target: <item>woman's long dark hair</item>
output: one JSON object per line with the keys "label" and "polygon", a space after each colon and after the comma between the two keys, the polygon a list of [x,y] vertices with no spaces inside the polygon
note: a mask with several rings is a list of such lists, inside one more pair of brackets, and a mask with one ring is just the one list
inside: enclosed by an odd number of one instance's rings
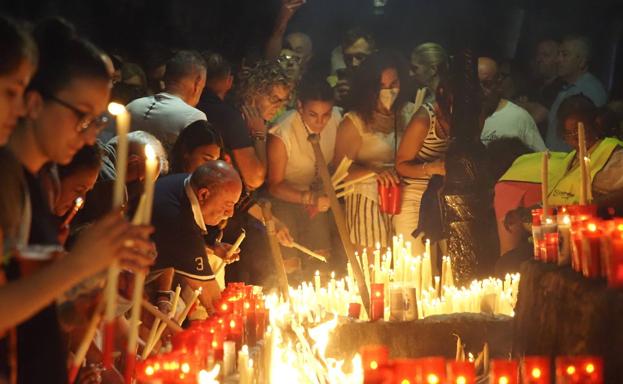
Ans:
{"label": "woman's long dark hair", "polygon": [[79,150],[74,156],[69,164],[58,167],[58,173],[61,180],[79,171],[83,170],[100,169],[102,162],[102,154],[99,146],[97,145],[86,145]]}
{"label": "woman's long dark hair", "polygon": [[216,144],[222,149],[223,145],[222,139],[217,131],[205,120],[198,120],[182,130],[179,135],[170,153],[171,165],[171,173],[184,173],[185,163],[185,155],[189,154],[198,147]]}
{"label": "woman's long dark hair", "polygon": [[397,98],[392,107],[392,111],[397,111],[404,106],[408,97],[408,68],[405,60],[399,53],[391,51],[381,51],[372,54],[359,66],[353,75],[351,87],[349,94],[348,109],[357,113],[361,116],[364,121],[370,122],[377,105],[380,89],[380,84],[382,72],[387,69],[394,68],[397,72],[401,87]]}

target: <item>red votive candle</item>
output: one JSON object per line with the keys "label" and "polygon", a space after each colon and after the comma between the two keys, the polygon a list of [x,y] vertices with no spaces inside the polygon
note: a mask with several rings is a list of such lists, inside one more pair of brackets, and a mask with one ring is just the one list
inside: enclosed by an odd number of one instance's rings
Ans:
{"label": "red votive candle", "polygon": [[544,238],[546,252],[544,260],[549,263],[558,263],[559,241],[559,235],[556,231],[555,233],[544,233],[545,240]]}
{"label": "red votive candle", "polygon": [[416,383],[431,384],[441,384],[446,383],[446,362],[444,357],[428,357],[417,359],[417,370]]}
{"label": "red votive candle", "polygon": [[603,361],[600,357],[594,356],[565,356],[556,358],[556,384],[603,384]]}
{"label": "red votive candle", "polygon": [[389,348],[383,345],[365,345],[360,350],[364,374],[364,384],[382,383],[385,376],[384,371],[380,369],[388,363],[389,355]]}
{"label": "red votive candle", "polygon": [[497,359],[492,359],[490,366],[490,384],[518,384],[518,365],[517,361],[513,360]]}
{"label": "red votive candle", "polygon": [[586,225],[586,229],[582,231],[582,257],[581,262],[583,275],[588,278],[597,278],[601,276],[601,239],[603,235],[603,231],[598,226],[598,222],[590,222]]}
{"label": "red votive candle", "polygon": [[449,384],[475,384],[475,368],[473,363],[468,361],[447,361],[447,375],[448,373],[447,382]]}
{"label": "red votive candle", "polygon": [[550,358],[546,356],[525,356],[522,362],[522,384],[550,384],[551,378]]}
{"label": "red votive candle", "polygon": [[238,349],[242,347],[242,341],[244,324],[242,316],[240,316],[233,314],[226,319],[225,326],[227,334],[225,339],[228,341],[234,341],[236,344],[236,348]]}
{"label": "red votive candle", "polygon": [[535,260],[541,260],[541,251],[539,241],[543,239],[541,228],[541,223],[542,209],[534,209],[531,211],[532,217],[532,234],[534,250],[534,256],[533,254]]}
{"label": "red votive candle", "polygon": [[371,283],[371,321],[382,320],[384,317],[384,283]]}
{"label": "red votive candle", "polygon": [[348,312],[348,316],[351,318],[355,319],[359,319],[361,310],[361,304],[359,303],[349,303]]}
{"label": "red votive candle", "polygon": [[[257,329],[256,306],[254,300],[245,300],[245,318],[244,316],[245,323],[245,343],[250,347],[256,346],[257,340]],[[247,309],[247,303],[249,304]]]}
{"label": "red votive candle", "polygon": [[572,220],[570,232],[571,238],[571,259],[572,269],[577,272],[582,272],[583,235],[582,232],[586,226],[586,221],[579,220],[576,216]]}
{"label": "red votive candle", "polygon": [[608,286],[612,288],[619,288],[623,287],[623,225],[620,225],[622,230],[619,230],[619,225],[617,225],[616,229],[612,231],[608,239],[607,251],[605,257],[606,271],[608,282]]}
{"label": "red votive candle", "polygon": [[392,359],[393,367],[393,379],[392,383],[401,384],[411,384],[416,383],[417,370],[419,364],[417,359]]}

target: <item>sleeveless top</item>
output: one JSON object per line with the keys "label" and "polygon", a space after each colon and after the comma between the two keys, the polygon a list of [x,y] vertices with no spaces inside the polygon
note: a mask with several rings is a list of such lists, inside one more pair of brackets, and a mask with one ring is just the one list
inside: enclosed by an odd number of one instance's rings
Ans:
{"label": "sleeveless top", "polygon": [[[305,127],[300,114],[296,111],[289,111],[278,123],[275,127],[270,130],[270,133],[279,138],[283,143],[286,149],[287,159],[285,170],[284,180],[298,190],[306,192],[318,176],[316,170],[316,161],[312,145],[308,140],[309,130]],[[337,129],[341,119],[339,109],[334,107],[330,118],[326,125],[320,134],[320,145],[325,161],[329,162],[333,159]]]}
{"label": "sleeveless top", "polygon": [[[372,168],[380,168],[388,164],[393,164],[395,160],[395,152],[397,148],[397,143],[405,127],[407,122],[402,111],[397,114],[398,121],[394,124],[392,116],[392,129],[387,133],[375,130],[368,127],[364,120],[355,112],[349,112],[345,114],[344,119],[349,118],[356,128],[362,140],[360,149],[353,160],[361,165]],[[360,194],[376,202],[378,199],[378,190],[377,183],[374,177],[363,182],[355,184],[354,189],[355,194]],[[373,120],[370,125],[375,125]],[[398,132],[398,138],[395,137]]]}
{"label": "sleeveless top", "polygon": [[[420,149],[415,158],[419,163],[432,162],[444,158],[449,145],[449,137],[443,138],[439,137],[437,133],[437,127],[439,123],[432,103],[425,103],[422,106],[428,114],[429,120],[429,127],[428,132]],[[416,178],[404,178],[404,181],[408,184],[422,184],[427,185],[431,177],[432,176],[424,176]]]}

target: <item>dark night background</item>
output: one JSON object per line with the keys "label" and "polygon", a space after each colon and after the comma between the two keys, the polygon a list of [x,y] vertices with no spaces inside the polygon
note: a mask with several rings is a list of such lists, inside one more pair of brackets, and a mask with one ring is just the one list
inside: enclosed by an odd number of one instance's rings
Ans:
{"label": "dark night background", "polygon": [[[427,41],[437,41],[453,52],[469,44],[479,52],[500,59],[515,57],[520,63],[527,61],[534,43],[541,37],[559,37],[568,33],[581,33],[589,36],[594,43],[593,73],[600,77],[613,98],[620,98],[623,93],[623,59],[621,38],[623,31],[623,1],[619,0],[400,0],[389,0],[383,12],[374,11],[373,0],[308,0],[290,21],[288,30],[308,33],[313,40],[316,57],[328,60],[330,50],[338,45],[341,33],[351,25],[364,25],[375,31],[381,46],[402,49],[405,53],[418,44]],[[245,55],[259,52],[272,30],[282,0],[5,0],[0,7],[1,11],[22,19],[36,20],[46,16],[60,15],[74,23],[79,30],[109,52],[117,53],[130,60],[144,62],[146,54],[156,46],[218,50],[237,62]]]}

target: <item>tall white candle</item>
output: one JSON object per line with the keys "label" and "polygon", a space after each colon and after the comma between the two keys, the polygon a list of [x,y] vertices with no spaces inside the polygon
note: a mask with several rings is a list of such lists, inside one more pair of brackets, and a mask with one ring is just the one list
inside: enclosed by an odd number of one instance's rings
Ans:
{"label": "tall white candle", "polygon": [[580,170],[581,175],[580,196],[580,205],[586,205],[588,196],[587,185],[590,186],[588,179],[588,175],[586,167],[586,163],[584,160],[587,154],[586,149],[586,145],[585,130],[584,126],[582,122],[578,122],[578,159]]}
{"label": "tall white candle", "polygon": [[158,159],[152,146],[148,144],[145,147],[145,152],[146,160],[145,167],[146,171],[145,176],[145,185],[144,189],[145,201],[144,224],[149,224],[151,221],[155,183],[157,176],[159,164]]}
{"label": "tall white candle", "polygon": [[109,112],[116,117],[117,133],[116,164],[116,177],[113,192],[113,207],[118,208],[122,207],[125,201],[125,185],[127,170],[128,148],[129,145],[127,136],[130,126],[130,116],[129,114],[123,105],[116,103],[110,103],[108,107]]}
{"label": "tall white candle", "polygon": [[225,378],[230,375],[234,372],[235,368],[235,358],[236,350],[234,341],[225,341],[223,344],[223,374]]}
{"label": "tall white candle", "polygon": [[549,169],[548,171],[549,155],[549,151],[546,150],[543,154],[542,160],[541,179],[542,206],[543,210],[543,215],[545,218],[548,214],[548,202],[547,202],[549,190],[548,187],[549,186],[548,181],[548,175]]}

